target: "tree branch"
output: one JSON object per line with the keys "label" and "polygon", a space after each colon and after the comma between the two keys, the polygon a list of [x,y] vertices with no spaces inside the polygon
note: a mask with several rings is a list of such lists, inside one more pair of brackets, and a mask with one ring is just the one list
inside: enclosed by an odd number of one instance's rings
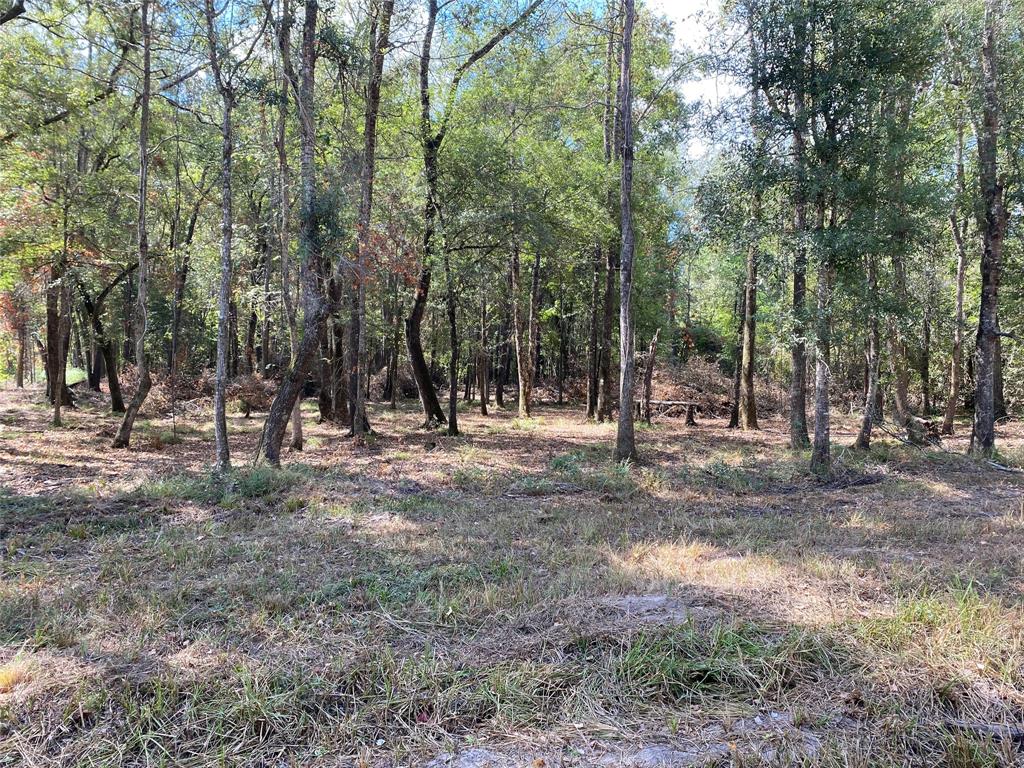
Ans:
{"label": "tree branch", "polygon": [[[129,50],[134,43],[134,39],[129,39],[121,45],[121,54],[110,73],[104,88],[95,94],[79,107],[69,107],[38,121],[32,123],[28,126],[28,130],[33,131],[61,122],[81,111],[87,110],[110,97],[115,91],[117,78],[127,62]],[[0,144],[7,144],[22,135],[22,131],[14,130],[0,136]]]}
{"label": "tree branch", "polygon": [[26,11],[24,0],[14,0],[10,7],[0,15],[0,26],[14,20],[25,13]]}

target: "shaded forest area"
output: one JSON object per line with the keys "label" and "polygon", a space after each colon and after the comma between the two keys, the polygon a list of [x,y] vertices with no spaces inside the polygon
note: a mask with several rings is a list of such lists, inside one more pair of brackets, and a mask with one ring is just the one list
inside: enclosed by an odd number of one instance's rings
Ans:
{"label": "shaded forest area", "polygon": [[0,0],[0,647],[0,765],[682,766],[697,765],[1024,765],[1024,429],[1024,363],[1021,359],[1024,9],[1016,0],[741,0],[734,2],[511,0],[134,0]]}

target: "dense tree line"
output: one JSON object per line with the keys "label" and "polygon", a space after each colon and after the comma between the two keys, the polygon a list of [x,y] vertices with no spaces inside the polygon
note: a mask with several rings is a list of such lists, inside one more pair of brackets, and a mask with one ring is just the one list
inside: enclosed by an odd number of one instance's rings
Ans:
{"label": "dense tree line", "polygon": [[[112,412],[124,414],[113,447],[130,446],[133,423],[156,380],[171,386],[211,371],[216,467],[230,468],[227,413],[230,384],[244,376],[264,379],[276,389],[259,444],[259,458],[277,465],[287,435],[302,449],[302,398],[315,391],[321,417],[359,436],[373,429],[366,401],[418,395],[425,425],[458,434],[459,400],[474,399],[484,414],[515,391],[520,415],[530,417],[540,384],[596,421],[617,420],[616,459],[637,458],[633,404],[655,357],[712,356],[733,379],[733,426],[758,429],[757,382],[786,386],[790,444],[810,449],[813,470],[830,472],[830,414],[842,403],[861,416],[857,447],[867,448],[883,419],[904,440],[923,442],[954,431],[957,414],[973,413],[971,451],[992,458],[996,423],[1020,401],[1024,378],[1017,357],[1021,117],[1019,6],[1003,0],[887,3],[880,0],[747,0],[723,5],[706,48],[684,52],[665,18],[633,0],[574,6],[553,0],[527,2],[246,0],[124,3],[14,2],[0,17],[0,287],[5,328],[3,356],[19,386],[41,364],[56,425],[75,396],[67,381],[68,362],[86,369],[86,387],[107,392]],[[682,83],[712,76],[728,82],[729,97],[715,104],[686,103]],[[706,160],[686,155],[687,141],[709,147]],[[127,404],[120,383],[131,378]]]}

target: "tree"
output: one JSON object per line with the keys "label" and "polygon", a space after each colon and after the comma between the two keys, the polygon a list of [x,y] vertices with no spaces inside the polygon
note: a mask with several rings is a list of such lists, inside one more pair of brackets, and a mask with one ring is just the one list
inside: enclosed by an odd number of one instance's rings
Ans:
{"label": "tree", "polygon": [[151,60],[152,38],[150,20],[150,0],[142,0],[140,18],[142,41],[142,75],[140,105],[140,125],[138,143],[139,168],[138,191],[137,237],[138,249],[137,288],[135,315],[135,357],[138,374],[138,383],[113,442],[113,448],[128,448],[135,420],[152,386],[152,381],[146,349],[146,339],[148,319],[149,251],[147,219],[147,200],[149,192],[149,142],[151,87]]}
{"label": "tree", "polygon": [[292,80],[300,131],[300,210],[299,245],[303,311],[302,336],[295,350],[290,368],[283,380],[266,419],[257,454],[272,466],[280,465],[280,451],[287,422],[305,385],[307,373],[319,346],[324,327],[337,303],[332,276],[323,254],[315,180],[315,154],[316,141],[314,101],[318,4],[315,0],[306,0],[301,45],[301,72],[298,82]]}
{"label": "tree", "polygon": [[1004,198],[1004,181],[1000,178],[998,150],[1001,127],[1001,107],[999,95],[997,43],[1000,9],[998,0],[986,0],[981,55],[981,81],[982,117],[977,136],[981,212],[979,226],[982,235],[981,276],[981,293],[977,334],[975,371],[976,385],[974,422],[970,447],[971,453],[990,458],[995,450],[995,384],[999,338],[998,295],[1002,264],[1003,244],[1009,217]]}
{"label": "tree", "polygon": [[361,187],[360,204],[357,224],[356,311],[353,321],[357,330],[357,347],[353,352],[355,383],[352,422],[352,435],[362,434],[368,426],[365,405],[365,393],[364,376],[366,349],[366,282],[369,264],[370,238],[377,130],[384,61],[389,42],[391,19],[395,0],[383,0],[378,15],[370,29],[370,70],[367,88],[367,101],[365,111],[363,166],[361,172]]}
{"label": "tree", "polygon": [[[425,416],[424,428],[448,422],[441,409],[422,347],[421,334],[436,253],[436,236],[441,204],[439,198],[439,154],[449,128],[460,83],[468,72],[503,40],[515,32],[545,0],[533,0],[512,22],[501,27],[457,66],[447,89],[443,109],[437,117],[431,107],[430,74],[433,41],[439,10],[438,0],[428,0],[428,13],[419,66],[419,97],[420,105],[419,138],[423,155],[423,166],[426,194],[423,212],[422,263],[416,287],[412,311],[406,321],[406,338],[411,366]],[[451,338],[456,339],[453,283],[449,282],[448,301],[448,316]],[[457,360],[457,347],[450,351],[456,362],[450,365],[450,397],[455,397]],[[457,434],[457,425],[449,425],[449,433]],[[449,417],[457,411],[451,406]]]}
{"label": "tree", "polygon": [[633,272],[635,249],[632,204],[634,150],[632,104],[632,51],[635,20],[635,0],[623,0],[624,16],[621,76],[618,110],[618,119],[622,129],[622,156],[620,197],[621,221],[620,290],[620,365],[619,412],[615,454],[616,461],[637,460],[634,430],[634,390],[635,386],[634,325],[632,304]]}

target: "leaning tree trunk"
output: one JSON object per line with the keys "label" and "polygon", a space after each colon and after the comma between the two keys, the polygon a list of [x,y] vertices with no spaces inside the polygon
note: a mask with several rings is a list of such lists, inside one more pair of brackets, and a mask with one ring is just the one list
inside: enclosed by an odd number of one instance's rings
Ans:
{"label": "leaning tree trunk", "polygon": [[616,461],[637,460],[634,429],[634,397],[635,375],[634,338],[632,303],[632,285],[635,245],[631,203],[633,176],[633,135],[631,71],[632,67],[632,40],[635,17],[635,0],[623,0],[625,16],[623,30],[621,78],[618,121],[623,131],[620,198],[621,220],[620,295],[620,374],[619,411],[615,455]]}
{"label": "leaning tree trunk", "polygon": [[995,451],[995,420],[996,416],[995,385],[999,333],[998,314],[998,291],[1002,261],[1003,243],[1008,217],[1004,202],[1004,190],[998,167],[998,141],[1001,119],[998,85],[996,28],[1000,5],[999,0],[985,0],[985,27],[982,48],[982,75],[983,117],[977,138],[982,215],[980,223],[983,245],[981,260],[981,292],[976,346],[975,369],[976,388],[974,421],[970,447],[971,454],[990,458]]}
{"label": "leaning tree trunk", "polygon": [[[280,466],[280,454],[288,419],[297,413],[309,370],[318,350],[324,328],[334,309],[333,282],[325,265],[320,242],[315,193],[315,145],[314,92],[316,53],[316,30],[318,7],[316,0],[306,0],[301,51],[302,70],[300,83],[295,87],[294,72],[285,72],[296,93],[300,128],[300,162],[301,194],[299,244],[301,258],[300,273],[302,278],[304,311],[301,339],[295,344],[292,364],[271,406],[257,450],[257,461],[262,457],[270,466]],[[281,27],[288,26],[286,17]]]}
{"label": "leaning tree trunk", "polygon": [[405,323],[405,331],[408,355],[413,376],[419,395],[425,418],[423,428],[429,428],[445,423],[446,419],[437,396],[423,349],[421,338],[422,334],[422,323],[431,281],[431,271],[425,263],[418,278],[412,310]]}
{"label": "leaning tree trunk", "polygon": [[113,442],[113,448],[128,448],[135,420],[147,396],[152,384],[145,344],[148,323],[147,302],[149,271],[148,257],[147,210],[149,158],[148,141],[149,137],[151,76],[150,63],[152,41],[149,20],[149,0],[142,0],[141,17],[141,28],[143,40],[142,87],[140,107],[139,157],[140,165],[138,191],[137,238],[139,254],[137,291],[134,326],[135,336],[135,357],[138,373],[138,386],[125,412],[122,422]]}

